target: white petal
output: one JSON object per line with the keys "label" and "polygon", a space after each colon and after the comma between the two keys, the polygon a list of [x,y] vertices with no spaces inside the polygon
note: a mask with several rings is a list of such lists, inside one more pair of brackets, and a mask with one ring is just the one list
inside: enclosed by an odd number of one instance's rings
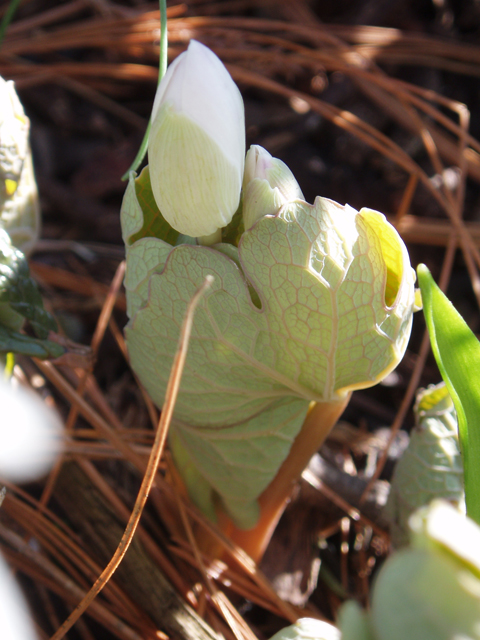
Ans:
{"label": "white petal", "polygon": [[220,60],[205,46],[192,40],[187,51],[180,55],[169,68],[158,89],[152,114],[152,126],[148,148],[151,184],[156,203],[167,221],[181,233],[192,236],[208,236],[229,223],[238,206],[242,182],[245,156],[245,132],[243,103],[240,92]]}
{"label": "white petal", "polygon": [[300,618],[295,624],[285,628],[275,634],[270,640],[341,640],[341,635],[338,628],[326,622],[310,618]]}
{"label": "white petal", "polygon": [[[158,87],[155,97],[151,115],[152,123],[154,122],[161,104],[164,102],[164,96],[168,91],[171,82],[176,72],[178,66],[188,53],[185,51],[176,58],[168,67],[165,74]],[[181,70],[177,75],[182,76]],[[178,104],[174,106],[178,108]],[[171,100],[173,102],[172,97]]]}
{"label": "white petal", "polygon": [[157,204],[166,220],[179,232],[194,237],[209,235],[228,224],[239,203],[241,184],[241,175],[219,148],[217,144],[206,135],[205,131],[186,117],[175,113],[165,105],[160,111],[153,126],[149,149],[149,158],[164,158],[164,165],[155,171],[156,163],[150,160],[150,175],[152,190]]}
{"label": "white petal", "polygon": [[244,113],[243,101],[240,92],[220,59],[207,47],[192,39],[186,52],[182,53],[169,67],[158,89],[151,118],[155,118],[162,103],[171,103],[177,112],[186,115],[203,128],[208,135],[217,143],[233,165],[239,166],[239,171],[243,173],[245,150]]}
{"label": "white petal", "polygon": [[43,401],[33,393],[21,388],[16,388],[2,381],[0,385],[0,475],[13,482],[23,482],[32,480],[42,475],[48,471],[60,449],[60,441],[61,425],[59,419],[54,412],[48,409]]}
{"label": "white petal", "polygon": [[0,638],[3,640],[36,640],[37,637],[34,631],[33,626],[29,619],[29,614],[27,606],[19,587],[12,576],[10,570],[0,556]]}

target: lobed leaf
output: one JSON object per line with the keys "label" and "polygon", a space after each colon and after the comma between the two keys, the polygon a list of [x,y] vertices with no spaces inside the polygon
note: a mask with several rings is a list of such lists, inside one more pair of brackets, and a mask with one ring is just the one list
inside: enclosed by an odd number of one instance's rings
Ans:
{"label": "lobed leaf", "polygon": [[242,235],[237,248],[229,243],[208,247],[185,244],[173,247],[157,237],[135,238],[144,225],[143,208],[131,177],[122,208],[122,224],[127,250],[126,288],[130,321],[125,332],[132,365],[154,401],[161,407],[182,319],[188,302],[206,275],[214,275],[214,283],[200,304],[195,319],[171,437],[173,456],[186,470],[184,476],[201,508],[213,513],[215,492],[238,525],[246,529],[254,525],[258,513],[256,499],[274,477],[299,431],[311,401],[340,402],[352,389],[372,386],[396,366],[404,351],[409,336],[413,305],[413,278],[404,246],[381,214],[366,209],[359,212],[318,197],[312,206],[298,199],[282,209],[278,215],[264,217]]}

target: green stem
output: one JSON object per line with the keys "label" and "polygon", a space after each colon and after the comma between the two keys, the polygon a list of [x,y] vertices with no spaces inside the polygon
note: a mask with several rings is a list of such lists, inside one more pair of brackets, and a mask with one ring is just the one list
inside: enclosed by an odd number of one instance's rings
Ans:
{"label": "green stem", "polygon": [[11,1],[7,8],[2,20],[0,24],[0,46],[1,46],[7,29],[20,3],[20,0],[11,0]]}
{"label": "green stem", "polygon": [[[166,72],[168,60],[168,38],[166,4],[166,0],[159,0],[161,29],[160,42],[159,70],[157,86],[159,85]],[[122,177],[123,182],[127,180],[131,171],[136,171],[142,162],[146,154],[148,146],[149,135],[151,127],[151,120],[150,118],[142,143],[132,164],[126,173]]]}
{"label": "green stem", "polygon": [[159,68],[159,72],[158,85],[164,76],[166,72],[167,68],[168,58],[168,41],[167,18],[166,0],[159,0],[160,9],[161,29],[160,49]]}

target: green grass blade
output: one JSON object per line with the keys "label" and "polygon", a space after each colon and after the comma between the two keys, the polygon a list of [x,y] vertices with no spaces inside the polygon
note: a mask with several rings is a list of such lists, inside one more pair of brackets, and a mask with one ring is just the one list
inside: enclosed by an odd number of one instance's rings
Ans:
{"label": "green grass blade", "polygon": [[447,386],[456,408],[464,468],[466,505],[468,516],[480,524],[480,348],[480,343],[452,304],[435,283],[426,265],[419,265],[417,271],[423,302],[423,309],[429,333],[433,352],[441,374]]}
{"label": "green grass blade", "polygon": [[20,3],[20,0],[11,0],[6,10],[2,20],[0,23],[0,47],[3,42],[7,29],[12,20],[17,9]]}
{"label": "green grass blade", "polygon": [[[159,85],[161,80],[165,74],[167,69],[168,55],[168,34],[167,25],[166,4],[166,0],[159,0],[161,25],[159,71],[157,86]],[[143,160],[147,152],[149,136],[151,127],[151,120],[150,118],[143,140],[135,158],[132,164],[126,173],[122,177],[123,182],[127,180],[131,171],[137,171]]]}

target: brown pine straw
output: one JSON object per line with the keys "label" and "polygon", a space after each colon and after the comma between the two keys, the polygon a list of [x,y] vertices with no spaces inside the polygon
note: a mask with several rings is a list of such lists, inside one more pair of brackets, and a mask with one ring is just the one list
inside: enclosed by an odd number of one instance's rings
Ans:
{"label": "brown pine straw", "polygon": [[[90,346],[94,359],[97,356],[99,347],[104,336],[120,289],[122,285],[125,273],[125,261],[122,261],[119,265],[112,281],[99,317],[91,342]],[[53,491],[55,483],[63,463],[61,454],[50,474],[43,490],[40,502],[42,504],[47,504]],[[78,410],[76,406],[72,405],[67,419],[65,423],[65,431],[67,435],[71,435],[78,415]],[[83,370],[80,373],[80,379],[77,388],[77,393],[82,396],[85,390],[90,372]]]}
{"label": "brown pine straw", "polygon": [[[96,298],[97,300],[102,296],[108,295],[109,287],[101,283],[95,282],[92,278],[73,273],[69,271],[37,262],[33,259],[30,263],[30,268],[33,276],[40,282],[45,281],[53,286],[83,295],[83,296]],[[126,310],[126,303],[123,291],[116,296],[115,306],[122,310]]]}
{"label": "brown pine straw", "polygon": [[224,617],[237,640],[256,640],[256,637],[250,628],[230,602],[221,591],[218,590],[212,578],[207,571],[206,567],[193,534],[192,528],[185,508],[181,499],[179,497],[177,501],[182,522],[185,529],[186,535],[192,549],[198,567],[199,567],[213,604]]}
{"label": "brown pine straw", "polygon": [[[447,187],[435,188],[429,178],[405,152],[376,130],[352,115],[341,111],[307,94],[302,94],[249,69],[253,63],[254,68],[266,68],[269,76],[274,68],[288,74],[289,67],[293,73],[302,67],[309,70],[322,66],[328,71],[338,71],[351,76],[368,95],[403,125],[420,136],[437,172],[442,170],[439,153],[446,156],[450,162],[459,163],[465,136],[470,146],[465,152],[469,171],[476,179],[480,178],[479,145],[468,136],[468,112],[464,106],[446,100],[432,92],[427,92],[385,76],[372,61],[372,56],[366,57],[318,24],[313,27],[283,22],[240,18],[172,18],[169,23],[169,42],[185,44],[191,36],[207,42],[226,61],[237,58],[245,65],[243,69],[232,67],[234,77],[248,85],[274,92],[289,98],[298,97],[307,102],[312,109],[363,140],[412,174],[416,175],[446,212],[457,231],[476,295],[480,299],[480,280],[478,274],[480,256],[456,211]],[[53,39],[50,34],[27,40],[16,37],[6,44],[8,52],[18,55],[25,52],[46,53],[68,45],[104,47],[120,52],[131,52],[131,45],[135,44],[134,56],[151,56],[156,60],[156,46],[152,37],[158,30],[158,11],[133,17],[108,17],[104,20],[86,21],[71,28],[55,29]],[[78,73],[95,82],[95,76],[105,82],[113,77],[137,79],[156,76],[156,68],[123,62],[108,65],[77,63],[48,65],[50,73],[69,77]],[[414,108],[419,109],[458,136],[458,145],[418,116]],[[454,109],[461,120],[458,127],[428,103],[433,100]],[[440,43],[424,38],[424,47],[434,49],[440,65],[443,59]],[[267,35],[273,31],[287,33],[304,44],[288,40],[284,37]],[[259,47],[259,42],[277,45],[274,52]],[[229,48],[215,46],[216,41],[225,39],[229,42]],[[35,78],[42,74],[42,64],[36,64]],[[320,50],[305,47],[305,43],[323,46]],[[244,44],[257,45],[256,49],[246,48]],[[20,73],[18,65],[10,74]],[[180,14],[184,9],[175,7]],[[181,51],[172,46],[175,53]]]}
{"label": "brown pine straw", "polygon": [[[44,523],[39,519],[32,520],[40,526],[38,539],[42,541],[42,548],[48,551],[56,563],[63,565],[65,574],[60,583],[64,585],[70,580],[78,584],[80,589],[87,590],[90,580],[95,578],[101,568],[91,561],[88,556],[83,555],[86,561],[83,565],[80,560],[77,547],[74,543],[45,528]],[[112,582],[105,594],[115,615],[121,614],[123,618],[132,623],[139,614],[138,608],[120,591],[116,585]],[[34,527],[25,520],[28,516],[32,517],[32,510],[26,510],[21,503],[15,502],[8,506],[8,513],[16,517],[30,533],[34,532]],[[2,529],[0,536],[11,543],[14,539],[14,547],[24,549],[18,538],[7,538],[7,530]],[[32,549],[32,556],[35,560],[35,565],[46,568],[47,564],[43,564],[42,556]],[[49,573],[54,577],[54,570],[49,568]]]}
{"label": "brown pine straw", "polygon": [[[480,183],[480,143],[469,134],[469,109],[430,90],[387,76],[376,63],[419,64],[473,76],[480,76],[480,52],[479,48],[380,27],[332,25],[324,26],[309,20],[308,4],[292,0],[278,5],[292,8],[295,18],[275,21],[214,15],[221,4],[226,13],[229,3],[201,5],[212,12],[209,16],[187,16],[187,3],[168,8],[170,60],[181,52],[193,36],[208,45],[223,59],[242,88],[253,87],[287,101],[302,100],[307,107],[358,138],[395,163],[407,175],[407,184],[398,211],[386,212],[406,241],[447,247],[439,284],[445,289],[457,247],[461,249],[477,296],[480,301],[479,266],[480,224],[462,222],[465,182],[467,177]],[[159,15],[155,3],[134,11],[107,1],[75,0],[12,24],[0,51],[0,75],[15,79],[19,88],[52,82],[89,100],[136,130],[144,129],[144,119],[117,102],[118,89],[157,82]],[[186,600],[199,611],[203,606],[206,619],[229,635],[221,620],[227,619],[237,638],[253,636],[219,588],[229,583],[236,592],[292,622],[302,613],[280,599],[255,564],[180,497],[176,500],[171,483],[158,473],[154,482],[179,510],[188,530],[192,521],[209,530],[237,563],[239,571],[210,564],[212,559],[197,554],[195,539],[176,541],[169,559],[141,524],[137,532],[148,551]],[[153,438],[142,430],[128,430],[111,408],[93,375],[86,376],[79,390],[83,372],[58,368],[50,363],[37,362],[38,368],[70,406],[72,428],[77,413],[89,426],[75,427],[66,443],[65,457],[73,456],[125,523],[131,512],[91,462],[97,459],[122,458],[144,476]],[[93,561],[72,532],[43,505],[16,487],[10,487],[3,509],[26,532],[39,541],[41,551],[33,550],[4,525],[0,530],[3,548],[12,564],[74,608],[103,569]],[[433,173],[441,174],[445,165],[459,167],[460,184],[454,193],[445,186],[435,187],[430,177],[404,150],[355,115],[324,102],[318,94],[293,89],[291,79],[334,73],[348,75],[369,100],[406,130],[417,135],[430,159]],[[112,305],[125,310],[125,298],[117,283],[107,287],[84,275],[32,262],[32,272],[50,286],[94,298],[98,307],[104,309],[95,341],[97,347],[108,327],[123,354],[127,355],[122,334],[111,315]],[[112,579],[89,608],[89,614],[122,639],[145,640],[154,637],[155,629]],[[391,442],[404,421],[422,374],[429,347],[425,335],[403,402],[392,426]],[[420,183],[446,214],[444,218],[422,219],[409,214],[410,203]],[[76,48],[96,51],[96,63],[64,61],[55,53]],[[174,565],[176,560],[198,570],[205,588],[195,596],[189,578]],[[343,504],[357,526],[373,526],[361,513]],[[387,448],[378,462],[375,477],[379,476],[387,457]],[[147,402],[153,425],[158,423],[157,410]],[[162,506],[154,493],[151,498],[157,513]],[[329,493],[330,498],[340,504],[342,497]],[[83,638],[88,639],[88,628],[82,629]],[[35,53],[35,63],[25,58]],[[318,491],[328,492],[328,488],[318,485]],[[91,18],[85,18],[86,11],[94,12]],[[45,488],[45,502],[51,487]],[[51,613],[52,626],[58,627]]]}
{"label": "brown pine straw", "polygon": [[214,560],[201,553],[199,558],[198,553],[192,554],[192,545],[187,543],[183,538],[172,538],[172,542],[176,544],[169,547],[171,553],[189,563],[190,565],[201,569],[208,577],[223,585],[243,598],[281,617],[283,613],[278,607],[264,596],[262,589],[229,567],[223,562],[219,560]]}
{"label": "brown pine straw", "polygon": [[52,635],[51,640],[61,640],[86,609],[90,606],[100,591],[105,587],[117,568],[129,547],[139,523],[145,505],[154,481],[164,446],[178,393],[188,348],[188,343],[193,322],[194,311],[206,289],[211,285],[212,277],[207,277],[205,282],[193,297],[189,303],[181,329],[178,348],[173,361],[171,373],[167,386],[165,400],[148,463],[136,501],[125,531],[114,555],[93,586],[58,630]]}
{"label": "brown pine straw", "polygon": [[[0,524],[0,538],[10,546],[3,549],[14,565],[43,584],[73,605],[85,594],[86,586],[82,578],[79,585],[70,574],[58,568],[57,564],[48,559],[17,534]],[[55,551],[57,558],[64,567],[69,568],[58,554],[60,553],[74,562],[86,576],[97,576],[99,568],[76,544],[74,534],[60,535],[57,528],[52,526],[46,518],[40,518],[35,510],[28,507],[8,494],[5,507],[8,514],[12,516],[44,546],[48,548],[48,540],[52,541],[51,552]],[[111,585],[106,593],[107,598],[112,599],[108,608],[102,603],[96,603],[89,614],[123,638],[131,640],[139,640],[140,636],[127,622],[133,623],[138,628],[137,621],[144,618],[143,614],[119,592],[115,585]],[[83,566],[79,562],[81,557]],[[12,547],[16,552],[12,552]]]}
{"label": "brown pine straw", "polygon": [[357,509],[350,505],[347,501],[326,485],[307,469],[302,473],[302,478],[308,482],[312,486],[320,491],[344,512],[349,518],[355,522],[359,522],[375,531],[378,535],[383,536],[384,534],[383,530],[370,520]]}

